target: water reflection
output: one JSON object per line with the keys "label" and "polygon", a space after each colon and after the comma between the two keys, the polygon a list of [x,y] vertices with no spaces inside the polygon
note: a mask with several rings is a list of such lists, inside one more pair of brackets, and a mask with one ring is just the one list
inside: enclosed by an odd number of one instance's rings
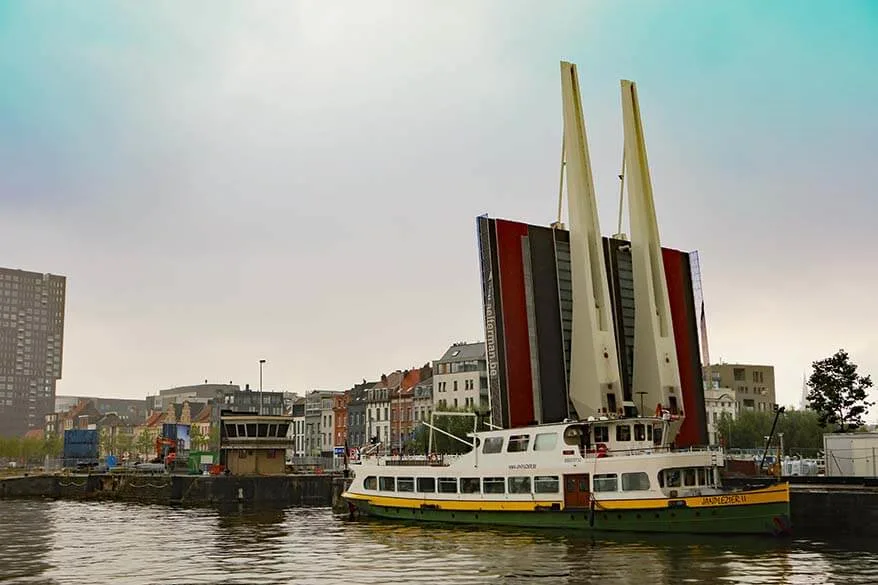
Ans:
{"label": "water reflection", "polygon": [[333,516],[327,509],[189,509],[158,506],[102,503],[0,501],[0,581],[75,583],[115,582],[136,584],[161,582],[214,583],[429,583],[463,585],[471,583],[581,584],[771,583],[810,584],[878,583],[878,543],[868,541],[840,542],[713,537],[594,535],[568,531],[514,530],[345,520]]}
{"label": "water reflection", "polygon": [[[51,520],[51,504],[43,501],[27,501],[15,506],[4,506],[0,502],[0,568],[0,581],[7,579],[18,579],[21,583],[34,582],[45,582],[40,576],[52,568],[47,556],[53,537],[53,526]],[[11,563],[12,558],[17,562]]]}

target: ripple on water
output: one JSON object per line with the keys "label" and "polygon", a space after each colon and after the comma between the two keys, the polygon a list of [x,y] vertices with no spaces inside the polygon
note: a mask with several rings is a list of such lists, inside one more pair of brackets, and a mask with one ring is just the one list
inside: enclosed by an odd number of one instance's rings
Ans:
{"label": "ripple on water", "polygon": [[351,521],[333,516],[328,509],[242,510],[225,511],[111,503],[0,501],[0,580],[21,583],[202,583],[424,583],[464,585],[477,583],[550,584],[578,583],[627,584],[725,583],[819,585],[832,583],[869,584],[878,582],[878,544],[740,538],[596,536],[568,532],[422,525],[369,521]]}

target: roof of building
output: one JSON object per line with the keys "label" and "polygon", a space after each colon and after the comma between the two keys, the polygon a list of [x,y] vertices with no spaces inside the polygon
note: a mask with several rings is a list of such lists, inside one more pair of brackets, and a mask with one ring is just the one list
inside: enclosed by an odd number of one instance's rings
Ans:
{"label": "roof of building", "polygon": [[197,414],[193,414],[191,418],[191,423],[203,423],[211,421],[212,410],[209,405],[205,405]]}
{"label": "roof of building", "polygon": [[452,345],[437,362],[450,362],[470,360],[484,359],[486,355],[485,346],[484,342],[479,342],[475,343],[457,343]]}
{"label": "roof of building", "polygon": [[157,411],[152,413],[146,421],[144,425],[148,427],[160,425],[164,417],[165,413],[161,411]]}
{"label": "roof of building", "polygon": [[38,428],[36,429],[32,429],[28,431],[24,434],[24,439],[44,439],[44,430]]}

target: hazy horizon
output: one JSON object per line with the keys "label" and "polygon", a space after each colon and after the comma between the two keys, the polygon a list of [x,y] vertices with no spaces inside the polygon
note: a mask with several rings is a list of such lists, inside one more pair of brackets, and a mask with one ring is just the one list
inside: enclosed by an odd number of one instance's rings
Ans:
{"label": "hazy horizon", "polygon": [[559,60],[578,63],[603,233],[615,233],[622,137],[618,80],[633,79],[637,84],[663,246],[700,252],[712,361],[774,364],[778,403],[797,405],[809,364],[845,347],[862,372],[878,376],[878,308],[872,299],[878,280],[871,250],[878,249],[875,151],[877,136],[878,5],[868,2],[637,2],[540,3],[538,2],[293,2],[87,3],[8,2],[0,6],[0,216],[0,265],[68,276],[62,395],[141,398],[165,388],[204,381],[258,385],[258,359],[265,359],[264,387],[302,393],[314,388],[342,390],[361,380],[438,359],[452,342],[484,340],[475,219],[480,214],[545,225],[555,220],[561,137]]}

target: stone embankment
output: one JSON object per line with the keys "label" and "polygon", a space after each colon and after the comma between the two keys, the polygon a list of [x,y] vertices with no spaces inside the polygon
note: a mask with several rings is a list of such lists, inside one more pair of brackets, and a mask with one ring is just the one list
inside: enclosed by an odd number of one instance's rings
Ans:
{"label": "stone embankment", "polygon": [[218,476],[188,475],[126,475],[113,473],[84,475],[32,475],[0,479],[0,498],[26,498],[30,497],[64,499],[130,501],[149,503],[191,505],[217,505],[233,503],[268,504],[287,506],[329,506],[338,502],[344,487],[344,478],[327,474],[264,476]]}

